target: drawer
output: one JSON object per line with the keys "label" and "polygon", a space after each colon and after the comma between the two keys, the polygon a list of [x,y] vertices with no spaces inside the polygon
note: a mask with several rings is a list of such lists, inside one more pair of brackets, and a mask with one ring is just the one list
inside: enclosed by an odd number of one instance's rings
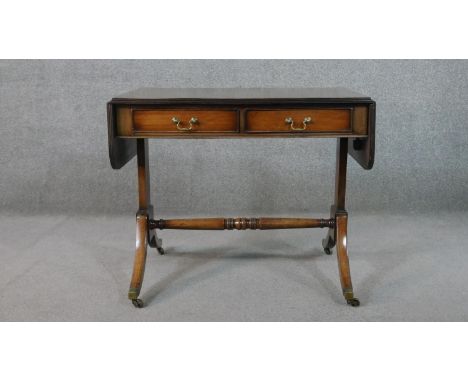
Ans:
{"label": "drawer", "polygon": [[132,114],[133,128],[134,133],[167,133],[172,134],[177,133],[181,134],[202,133],[223,133],[236,132],[239,130],[238,125],[238,113],[234,110],[218,110],[180,109],[162,110],[164,109],[141,110],[135,109]]}
{"label": "drawer", "polygon": [[247,111],[246,120],[246,132],[253,133],[271,132],[269,133],[279,132],[283,133],[287,132],[291,133],[318,132],[330,133],[335,132],[347,132],[351,133],[351,109],[280,109],[276,110],[251,110]]}

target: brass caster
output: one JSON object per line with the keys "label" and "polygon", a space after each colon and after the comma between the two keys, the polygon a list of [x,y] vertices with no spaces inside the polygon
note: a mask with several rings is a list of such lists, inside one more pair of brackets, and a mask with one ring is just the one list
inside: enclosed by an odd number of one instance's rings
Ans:
{"label": "brass caster", "polygon": [[132,304],[137,308],[143,308],[144,304],[142,300],[140,299],[132,299]]}
{"label": "brass caster", "polygon": [[330,248],[326,247],[324,249],[325,254],[330,255],[332,254],[332,252]]}
{"label": "brass caster", "polygon": [[347,299],[347,304],[353,306],[353,307],[357,307],[360,306],[360,301],[356,298],[350,298],[352,299]]}
{"label": "brass caster", "polygon": [[165,253],[164,249],[161,247],[157,247],[157,251],[158,251],[160,255],[164,255]]}

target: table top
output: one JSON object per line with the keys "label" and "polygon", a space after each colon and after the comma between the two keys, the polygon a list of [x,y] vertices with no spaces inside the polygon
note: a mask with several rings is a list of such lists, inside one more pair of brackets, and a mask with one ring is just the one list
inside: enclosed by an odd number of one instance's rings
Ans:
{"label": "table top", "polygon": [[[118,169],[125,165],[136,153],[136,140],[152,137],[161,138],[206,138],[215,137],[246,138],[299,137],[326,136],[349,139],[349,153],[365,170],[373,167],[375,146],[375,102],[369,97],[354,91],[341,87],[317,88],[242,88],[142,88],[119,95],[107,103],[108,121],[109,153],[112,167]],[[277,112],[281,114],[289,110],[299,112],[306,109],[315,112],[334,112],[332,120],[342,110],[349,110],[349,131],[334,131],[326,134],[325,121],[321,131],[306,133],[296,131],[256,133],[245,130],[247,114],[251,116],[256,112],[272,113]],[[207,112],[208,120],[213,120],[215,114],[228,109],[237,112],[237,122],[229,133],[215,131],[211,133],[187,134],[183,131],[175,131],[171,134],[160,134],[156,131],[151,131],[158,119],[157,109],[162,113],[166,109],[185,110],[199,109]],[[135,112],[150,125],[149,134],[145,135],[140,131],[135,135]],[[356,126],[361,126],[367,124],[366,134],[353,135]],[[118,125],[122,130],[125,134],[118,133]],[[276,116],[284,122],[284,116]],[[263,114],[262,119],[266,118],[267,114]]]}
{"label": "table top", "polygon": [[203,100],[235,101],[242,100],[273,100],[278,101],[283,100],[332,101],[336,100],[343,101],[369,101],[371,98],[361,94],[345,88],[339,87],[333,88],[142,88],[122,94],[112,99],[113,102],[161,101],[162,100],[168,101],[173,100],[184,101]]}

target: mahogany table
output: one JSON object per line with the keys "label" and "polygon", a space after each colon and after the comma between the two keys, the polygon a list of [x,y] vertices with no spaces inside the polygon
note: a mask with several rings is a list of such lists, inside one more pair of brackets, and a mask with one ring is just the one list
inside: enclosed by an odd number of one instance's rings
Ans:
{"label": "mahogany table", "polygon": [[[137,155],[139,207],[136,216],[136,246],[133,270],[128,297],[136,307],[142,307],[144,302],[139,297],[144,274],[148,246],[155,248],[160,254],[164,254],[161,241],[157,236],[156,229],[207,230],[284,229],[329,228],[322,244],[326,254],[330,254],[335,244],[343,296],[350,306],[359,306],[359,300],[354,296],[349,265],[347,243],[347,226],[348,214],[345,208],[346,174],[348,153],[365,169],[371,169],[374,161],[375,143],[375,102],[368,97],[343,88],[219,89],[166,89],[144,88],[115,97],[107,105],[109,154],[113,169],[119,169]],[[148,138],[161,139],[248,138],[333,138],[337,138],[335,195],[329,218],[214,218],[192,219],[155,219],[150,199],[148,155]]]}

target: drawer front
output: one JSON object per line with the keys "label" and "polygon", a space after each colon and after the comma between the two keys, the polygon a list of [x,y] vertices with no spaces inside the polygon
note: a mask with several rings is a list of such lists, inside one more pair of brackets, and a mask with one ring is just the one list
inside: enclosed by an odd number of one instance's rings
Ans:
{"label": "drawer front", "polygon": [[234,110],[206,110],[172,109],[170,110],[155,109],[151,110],[133,110],[133,129],[135,133],[163,133],[172,134],[177,133],[181,134],[202,133],[223,133],[236,132],[239,130],[238,125],[238,113]]}
{"label": "drawer front", "polygon": [[255,133],[269,132],[270,133],[279,132],[283,133],[287,132],[291,133],[318,132],[330,133],[335,132],[347,132],[351,133],[351,109],[283,109],[279,110],[251,110],[247,111],[246,122],[246,132]]}

